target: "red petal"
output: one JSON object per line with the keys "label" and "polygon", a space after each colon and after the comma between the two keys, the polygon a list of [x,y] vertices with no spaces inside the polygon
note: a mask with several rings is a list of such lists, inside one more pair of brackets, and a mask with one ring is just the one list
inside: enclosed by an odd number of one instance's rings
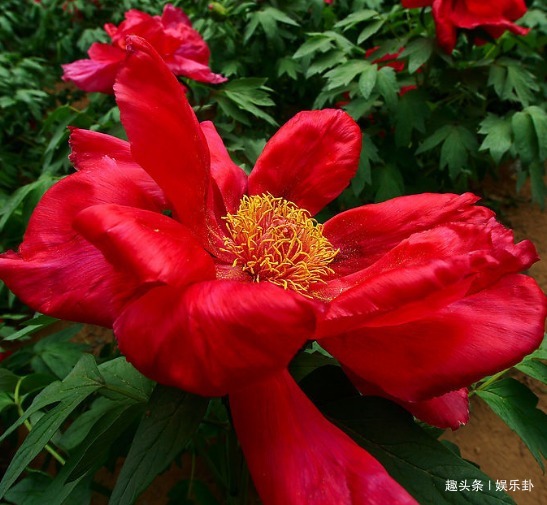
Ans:
{"label": "red petal", "polygon": [[467,388],[463,388],[425,401],[412,403],[408,402],[398,402],[417,418],[431,425],[444,429],[450,429],[455,430],[469,421],[469,400]]}
{"label": "red petal", "polygon": [[357,124],[342,110],[307,111],[299,113],[290,120],[268,141],[249,178],[249,194],[271,193],[275,197],[282,197],[315,214],[342,192],[356,172],[361,148],[361,133]]}
{"label": "red petal", "polygon": [[230,395],[230,404],[235,427],[255,484],[264,505],[384,505],[416,505],[415,500],[397,483],[391,478],[380,464],[339,429],[327,421],[298,387],[287,372],[284,371]]}
{"label": "red petal", "polygon": [[345,331],[365,323],[369,325],[383,325],[378,319],[385,320],[391,325],[418,319],[431,311],[490,285],[504,275],[521,271],[533,264],[537,257],[534,247],[528,240],[514,246],[512,233],[492,218],[486,225],[452,223],[413,235],[396,246],[373,265],[351,275],[331,280],[323,287],[316,288],[313,294],[323,299],[332,293],[336,298],[332,301],[325,326],[326,331]]}
{"label": "red petal", "polygon": [[175,29],[180,24],[191,26],[190,20],[183,10],[174,6],[171,4],[165,4],[161,18],[162,25],[166,28],[170,28]]}
{"label": "red petal", "polygon": [[105,204],[86,208],[80,212],[75,219],[74,226],[85,238],[103,252],[108,261],[119,271],[135,276],[140,283],[159,283],[174,286],[181,286],[197,281],[215,278],[215,268],[211,256],[206,252],[188,229],[174,220],[160,214],[145,210],[112,204]]}
{"label": "red petal", "polygon": [[325,223],[323,232],[335,248],[341,249],[332,266],[340,276],[362,269],[372,264],[398,244],[413,234],[441,225],[454,222],[459,223],[486,224],[494,213],[486,208],[472,205],[480,199],[469,193],[463,195],[445,194],[426,194],[407,196],[393,199],[383,203],[363,206],[338,214]]}
{"label": "red petal", "polygon": [[190,285],[183,293],[169,286],[153,288],[138,300],[130,304],[115,323],[114,328],[121,350],[138,370],[155,381],[206,396],[221,396],[286,367],[296,352],[313,334],[315,323],[314,303],[296,294],[268,283],[246,283],[218,280]]}
{"label": "red petal", "polygon": [[422,401],[464,387],[486,376],[514,365],[540,345],[543,337],[547,303],[546,298],[533,279],[523,275],[508,275],[491,287],[441,308],[433,307],[430,313],[419,320],[389,326],[386,318],[384,326],[364,327],[346,334],[321,340],[321,344],[346,366],[363,378],[379,387],[394,397],[407,401]]}
{"label": "red petal", "polygon": [[433,4],[434,0],[402,0],[402,6],[405,8],[418,8],[430,6]]}
{"label": "red petal", "polygon": [[202,130],[206,138],[211,157],[211,174],[213,179],[220,190],[225,206],[225,210],[231,213],[235,213],[239,206],[241,199],[246,192],[247,188],[247,176],[243,170],[232,161],[225,147],[212,122],[206,121],[201,123]]}
{"label": "red petal", "polygon": [[99,92],[111,94],[113,92],[112,88],[117,74],[125,58],[125,52],[118,48],[105,44],[94,43],[89,50],[90,59],[83,59],[62,65],[63,71],[62,79],[65,81],[72,81],[79,88],[87,92]]}
{"label": "red petal", "polygon": [[129,57],[127,63],[120,72],[114,89],[121,114],[121,119],[128,136],[134,158],[164,191],[174,210],[178,220],[196,232],[200,237],[205,238],[207,234],[205,227],[205,205],[209,184],[209,154],[203,133],[179,83],[156,52],[146,41],[132,35],[128,40]]}
{"label": "red petal", "polygon": [[415,417],[431,425],[444,429],[450,428],[454,431],[469,421],[469,400],[467,388],[463,388],[456,391],[452,391],[441,396],[422,401],[414,402],[406,402],[398,399],[384,392],[382,389],[367,382],[346,368],[345,370],[352,382],[363,395],[367,395],[384,397],[397,403],[407,410]]}
{"label": "red petal", "polygon": [[112,202],[161,212],[162,204],[153,194],[147,193],[148,177],[142,170],[131,170],[127,165],[121,170],[112,159],[106,157],[96,163],[94,170],[83,170],[67,177],[56,184],[47,192],[37,206],[31,218],[19,253],[6,253],[0,257],[0,276],[14,293],[35,310],[60,318],[110,326],[122,303],[132,295],[135,286],[126,275],[115,271],[99,251],[73,229],[72,220],[81,210],[93,205]]}
{"label": "red petal", "polygon": [[178,54],[177,54],[165,59],[168,66],[173,73],[177,75],[181,75],[187,77],[196,81],[214,84],[219,84],[227,81],[227,78],[219,74],[213,73],[207,65]]}

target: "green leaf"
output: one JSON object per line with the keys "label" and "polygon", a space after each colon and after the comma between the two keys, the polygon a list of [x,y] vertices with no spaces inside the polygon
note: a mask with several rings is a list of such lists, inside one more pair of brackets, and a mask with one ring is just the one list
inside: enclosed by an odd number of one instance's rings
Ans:
{"label": "green leaf", "polygon": [[125,357],[120,357],[99,365],[98,369],[104,380],[104,390],[100,392],[106,396],[115,399],[120,398],[120,395],[125,398],[131,398],[138,402],[147,402],[154,386],[154,383],[139,372],[128,362]]}
{"label": "green leaf", "polygon": [[379,31],[386,21],[387,19],[383,18],[373,22],[363,29],[357,39],[357,44],[362,44],[366,40],[372,36]]}
{"label": "green leaf", "polygon": [[208,399],[186,393],[177,389],[158,385],[151,396],[147,409],[148,415],[144,417],[140,424],[109,501],[110,505],[126,505],[134,503],[139,495],[157,475],[166,469],[174,458],[183,450],[197,429],[207,409]]}
{"label": "green leaf", "polygon": [[477,389],[476,394],[487,403],[492,410],[514,431],[520,436],[542,469],[544,469],[542,458],[547,456],[547,415],[537,408],[538,397],[523,384],[513,378],[505,378],[495,382],[484,389]]}
{"label": "green leaf", "polygon": [[493,86],[500,99],[505,100],[519,102],[526,107],[534,100],[534,91],[539,91],[539,86],[536,81],[535,76],[524,67],[521,62],[505,58],[490,67],[490,71],[488,85]]}
{"label": "green leaf", "polygon": [[526,109],[526,111],[531,117],[538,143],[538,153],[539,161],[545,161],[547,158],[547,114],[544,110],[537,106],[531,106]]}
{"label": "green leaf", "polygon": [[133,422],[137,415],[142,415],[143,405],[138,405],[126,403],[118,404],[105,413],[95,424],[79,447],[71,455],[67,462],[42,495],[42,502],[51,505],[62,505],[69,496],[75,491],[77,486],[87,477],[91,477],[96,470],[104,463],[114,443],[120,436]]}
{"label": "green leaf", "polygon": [[511,148],[512,142],[512,132],[511,123],[508,119],[502,118],[493,114],[488,114],[486,118],[480,123],[479,133],[486,135],[479,149],[481,151],[488,150],[496,163],[499,164],[504,154]]}
{"label": "green leaf", "polygon": [[528,164],[538,158],[538,150],[537,139],[533,122],[531,117],[527,112],[523,111],[514,113],[511,121],[514,138],[514,141],[517,152],[523,163]]}
{"label": "green leaf", "polygon": [[404,183],[403,178],[399,170],[395,167],[391,165],[384,165],[376,168],[373,173],[373,179],[377,188],[375,196],[375,202],[382,202],[401,195],[404,194]]}
{"label": "green leaf", "polygon": [[377,77],[376,88],[380,94],[384,97],[386,104],[391,110],[395,110],[397,105],[398,87],[396,76],[394,69],[384,65],[377,73]]}
{"label": "green leaf", "polygon": [[38,395],[29,409],[3,436],[13,431],[13,426],[21,424],[30,414],[38,411],[37,405],[41,407],[52,403],[60,402],[57,406],[45,413],[35,424],[13,458],[0,484],[0,498],[1,498],[27,466],[38,454],[52,438],[63,423],[79,404],[83,402],[90,394],[102,387],[102,382],[95,364],[94,358],[90,355],[84,355],[67,378],[61,383],[54,383],[46,388],[42,393]]}
{"label": "green leaf", "polygon": [[312,55],[318,52],[325,52],[332,48],[333,43],[331,38],[326,37],[322,34],[314,36],[305,41],[294,54],[292,58],[297,59]]}
{"label": "green leaf", "polygon": [[19,380],[19,377],[9,370],[5,368],[0,368],[0,392],[14,392],[16,385]]}
{"label": "green leaf", "polygon": [[355,79],[356,76],[365,70],[370,67],[370,63],[364,60],[350,60],[334,68],[325,74],[325,76],[328,80],[327,89],[334,89],[342,86],[346,86]]}
{"label": "green leaf", "polygon": [[424,95],[420,91],[412,90],[403,95],[399,100],[395,116],[395,141],[397,146],[402,146],[406,147],[410,144],[412,131],[416,130],[423,133],[425,132],[425,120],[431,114]]}
{"label": "green leaf", "polygon": [[434,40],[427,38],[421,38],[414,40],[407,45],[399,58],[407,57],[409,58],[408,67],[409,74],[416,72],[431,56],[434,46]]}
{"label": "green leaf", "polygon": [[372,169],[371,164],[382,161],[378,154],[378,149],[372,140],[372,139],[367,133],[363,133],[362,140],[362,148],[357,173],[351,181],[351,187],[355,195],[358,196],[365,187],[372,184]]}
{"label": "green leaf", "polygon": [[361,22],[368,20],[378,15],[378,12],[370,9],[365,9],[351,13],[345,18],[337,22],[334,26],[334,28],[342,29],[343,32],[353,27]]}
{"label": "green leaf", "polygon": [[368,64],[361,73],[359,80],[359,89],[364,98],[367,99],[369,98],[376,84],[378,68],[377,64]]}
{"label": "green leaf", "polygon": [[531,185],[532,201],[538,204],[543,211],[544,208],[545,197],[547,196],[547,191],[544,180],[544,170],[543,165],[537,162],[533,162],[535,163],[531,163],[529,168]]}
{"label": "green leaf", "polygon": [[467,164],[469,152],[475,154],[478,148],[478,144],[474,134],[466,128],[461,126],[452,126],[444,141],[441,149],[440,164],[441,168],[448,167],[450,176],[454,181]]}
{"label": "green leaf", "polygon": [[280,77],[284,75],[288,75],[291,79],[296,80],[298,76],[298,72],[300,68],[300,64],[293,59],[289,57],[285,57],[278,60],[277,65],[277,76]]}
{"label": "green leaf", "polygon": [[56,381],[50,384],[37,395],[30,406],[21,417],[0,436],[0,442],[21,425],[30,417],[45,407],[58,402],[66,402],[71,403],[83,396],[86,397],[103,386],[104,382],[97,368],[94,357],[89,354],[84,354],[71,372],[62,382]]}
{"label": "green leaf", "polygon": [[[322,408],[323,412],[337,425],[384,466],[391,476],[405,488],[419,503],[441,505],[491,505],[514,504],[511,498],[503,493],[488,489],[489,478],[474,465],[460,458],[454,452],[426,433],[413,421],[412,416],[399,406],[382,398],[368,397],[352,397],[330,403]],[[466,480],[470,485],[475,479],[484,485],[482,492],[450,492],[445,490],[448,480],[462,481]]]}
{"label": "green leaf", "polygon": [[345,57],[343,51],[339,50],[332,50],[327,53],[322,55],[318,57],[311,63],[306,72],[306,77],[308,78],[319,73],[322,73],[326,70],[338,64],[343,61]]}
{"label": "green leaf", "polygon": [[329,357],[318,351],[313,349],[306,349],[305,351],[298,353],[289,365],[289,370],[294,379],[298,382],[303,378],[318,368],[325,365],[336,365],[337,361],[333,358]]}

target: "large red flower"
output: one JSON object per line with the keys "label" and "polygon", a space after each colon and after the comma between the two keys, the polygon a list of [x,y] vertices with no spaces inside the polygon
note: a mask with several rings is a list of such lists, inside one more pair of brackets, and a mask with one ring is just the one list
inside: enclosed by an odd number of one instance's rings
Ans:
{"label": "large red flower", "polygon": [[180,9],[170,4],[165,4],[162,16],[153,16],[135,9],[125,12],[125,19],[118,27],[109,23],[103,27],[112,40],[111,44],[97,43],[92,44],[88,52],[89,58],[63,65],[63,80],[73,82],[81,89],[88,92],[112,93],[116,76],[124,61],[126,54],[125,50],[126,36],[137,35],[146,39],[162,57],[167,65],[174,74],[190,78],[197,81],[215,84],[225,82],[226,78],[211,71],[209,67],[210,52],[208,46],[197,31],[193,28],[187,15]]}
{"label": "large red flower", "polygon": [[[498,38],[507,30],[519,35],[526,35],[529,30],[513,23],[524,15],[526,11],[526,5],[524,0],[498,0],[494,1],[474,0],[402,0],[402,5],[406,8],[414,8],[432,6],[433,16],[435,20],[438,41],[440,45],[447,53],[451,53],[455,47],[458,29],[471,30],[481,29],[493,38]],[[476,38],[480,41],[480,33]]]}
{"label": "large red flower", "polygon": [[284,125],[266,146],[249,178],[232,162],[212,123],[199,124],[179,84],[160,57],[142,38],[130,37],[128,58],[114,88],[129,143],[95,132],[74,129],[71,136],[72,160],[78,172],[53,185],[36,208],[19,251],[0,256],[0,275],[14,292],[35,309],[62,318],[113,326],[122,353],[143,373],[157,381],[203,395],[229,395],[233,419],[258,490],[266,505],[399,504],[416,503],[371,456],[323,418],[286,372],[287,364],[308,339],[316,339],[341,361],[356,384],[395,399],[432,424],[455,426],[467,419],[467,399],[464,386],[515,363],[540,344],[546,308],[545,297],[533,279],[517,273],[537,260],[534,247],[528,240],[514,245],[512,233],[496,222],[491,211],[475,205],[474,195],[429,194],[405,197],[344,212],[321,225],[311,217],[346,188],[357,167],[361,143],[358,125],[341,110],[302,112]]}

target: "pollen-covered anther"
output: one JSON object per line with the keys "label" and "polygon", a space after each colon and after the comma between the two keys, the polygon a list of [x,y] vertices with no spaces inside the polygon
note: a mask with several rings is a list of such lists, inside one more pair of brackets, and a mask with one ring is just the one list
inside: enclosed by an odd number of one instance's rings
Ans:
{"label": "pollen-covered anther", "polygon": [[238,266],[251,275],[256,282],[267,281],[298,292],[306,296],[311,285],[323,281],[334,272],[329,266],[338,252],[322,234],[322,225],[310,216],[309,212],[282,198],[276,198],[269,194],[243,196],[238,211],[234,214],[229,214],[225,217],[228,235],[224,240],[225,250],[234,255],[233,267]]}

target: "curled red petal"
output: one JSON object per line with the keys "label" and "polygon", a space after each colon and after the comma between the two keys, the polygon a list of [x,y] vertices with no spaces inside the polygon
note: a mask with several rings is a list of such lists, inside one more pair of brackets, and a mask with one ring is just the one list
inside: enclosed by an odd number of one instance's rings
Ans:
{"label": "curled red petal", "polygon": [[444,395],[421,401],[413,402],[405,402],[386,393],[379,387],[371,384],[349,370],[345,368],[346,372],[357,389],[364,395],[378,396],[386,398],[397,403],[407,410],[416,418],[438,428],[455,430],[464,425],[469,421],[469,402],[468,389],[464,388],[454,391],[449,392]]}
{"label": "curled red petal", "polygon": [[219,84],[227,81],[227,78],[219,74],[213,73],[207,65],[181,55],[177,54],[165,59],[166,63],[173,73],[192,79],[196,81],[214,84]]}
{"label": "curled red petal", "polygon": [[130,141],[133,157],[164,191],[179,221],[186,225],[205,241],[207,234],[205,221],[207,196],[209,185],[209,155],[206,142],[199,124],[180,84],[154,49],[145,40],[132,35],[128,40],[129,57],[125,66],[119,73],[114,90],[121,114],[121,119]]}
{"label": "curled red petal", "polygon": [[338,275],[346,275],[370,266],[398,244],[412,235],[443,224],[452,223],[486,224],[493,214],[489,209],[473,205],[480,199],[469,193],[461,195],[427,193],[396,198],[379,204],[366,205],[338,214],[324,224],[323,232],[334,247],[340,250],[332,265]]}
{"label": "curled red petal", "polygon": [[150,179],[140,168],[130,165],[120,168],[110,157],[97,158],[93,169],[86,169],[71,175],[55,184],[44,196],[35,209],[18,252],[9,252],[0,256],[0,277],[21,300],[36,310],[58,318],[110,326],[124,302],[134,294],[135,284],[127,275],[116,270],[106,261],[101,252],[81,236],[72,226],[72,219],[82,210],[91,206],[106,203],[116,203],[161,212],[163,202],[153,193],[148,192]]}
{"label": "curled red petal", "polygon": [[222,196],[224,204],[225,210],[231,213],[235,213],[239,206],[241,199],[246,192],[247,188],[247,175],[241,168],[232,161],[213,123],[209,121],[201,122],[202,130],[206,138],[211,158],[211,174]]}
{"label": "curled red petal", "polygon": [[116,269],[135,277],[141,284],[167,284],[173,286],[183,286],[192,282],[215,278],[215,268],[211,256],[203,249],[190,230],[174,220],[156,212],[114,204],[104,204],[86,208],[76,216],[74,227],[90,242],[103,252],[106,258]]}
{"label": "curled red petal", "polygon": [[271,193],[275,197],[282,197],[315,214],[342,192],[356,172],[361,148],[361,134],[359,126],[343,110],[301,111],[279,129],[277,133],[269,140],[249,177],[249,194]]}
{"label": "curled red petal", "polygon": [[484,377],[514,365],[540,345],[543,337],[547,302],[546,297],[533,279],[523,275],[507,275],[490,287],[440,308],[434,308],[420,319],[390,326],[387,316],[379,326],[365,326],[345,334],[321,340],[321,344],[347,367],[363,378],[379,387],[389,394],[399,399],[412,402],[426,400],[466,386]]}
{"label": "curled red petal", "polygon": [[347,276],[333,279],[313,291],[316,296],[327,299],[332,292],[334,297],[326,321],[326,326],[335,327],[333,331],[347,330],[365,324],[383,325],[377,318],[399,324],[414,319],[418,319],[435,307],[439,308],[466,295],[480,290],[492,284],[506,274],[519,272],[527,268],[538,259],[534,246],[528,240],[514,245],[512,233],[492,218],[485,224],[451,223],[414,234],[400,243],[369,267]]}
{"label": "curled red petal", "polygon": [[230,395],[230,405],[235,428],[256,487],[264,505],[384,505],[416,505],[417,503],[399,484],[394,481],[377,461],[339,429],[327,421],[300,389],[285,370],[260,382],[254,382],[247,387]]}
{"label": "curled red petal", "polygon": [[113,326],[120,348],[130,362],[145,375],[161,383],[206,396],[221,396],[285,368],[299,348],[312,336],[315,326],[315,307],[312,302],[294,293],[268,283],[249,283],[216,280],[194,284],[182,291],[168,286],[154,287],[139,299],[129,304]]}
{"label": "curled red petal", "polygon": [[124,61],[125,57],[125,52],[118,48],[106,44],[94,43],[88,53],[91,59],[83,59],[62,65],[63,71],[62,79],[65,81],[71,81],[79,88],[87,92],[100,92],[110,94],[114,93],[112,89],[116,76]]}

